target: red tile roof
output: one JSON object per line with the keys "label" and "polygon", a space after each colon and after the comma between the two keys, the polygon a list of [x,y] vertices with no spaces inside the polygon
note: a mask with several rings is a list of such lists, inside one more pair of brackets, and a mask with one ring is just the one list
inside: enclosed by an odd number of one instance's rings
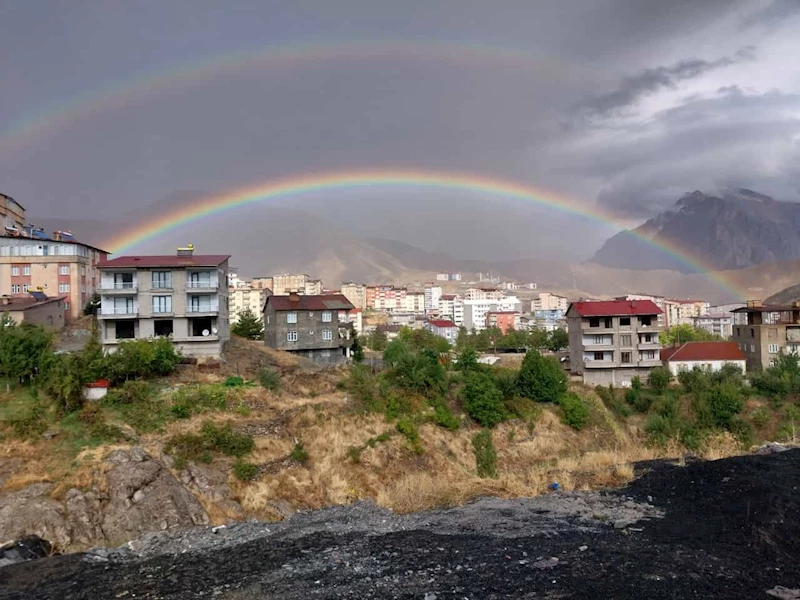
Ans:
{"label": "red tile roof", "polygon": [[687,342],[681,345],[662,349],[660,355],[661,361],[741,361],[746,359],[744,354],[735,342]]}
{"label": "red tile roof", "polygon": [[193,267],[217,267],[229,259],[231,255],[198,255],[188,256],[166,255],[144,255],[140,256],[124,256],[102,262],[97,267],[101,269],[126,268],[160,268],[172,267],[176,268]]}
{"label": "red tile roof", "polygon": [[573,302],[570,308],[574,308],[581,317],[594,317],[638,315],[654,315],[661,314],[663,311],[659,308],[650,300],[615,300],[611,301],[597,301]]}
{"label": "red tile roof", "polygon": [[277,311],[293,311],[297,310],[302,311],[325,310],[352,310],[355,306],[348,301],[346,297],[340,294],[332,295],[297,295],[277,296],[273,295],[268,297],[265,305],[271,306]]}
{"label": "red tile roof", "polygon": [[458,326],[451,321],[447,320],[429,320],[430,325],[439,328],[453,328]]}
{"label": "red tile roof", "polygon": [[442,300],[454,300],[456,299],[456,295],[446,294],[444,294],[440,296],[441,301]]}

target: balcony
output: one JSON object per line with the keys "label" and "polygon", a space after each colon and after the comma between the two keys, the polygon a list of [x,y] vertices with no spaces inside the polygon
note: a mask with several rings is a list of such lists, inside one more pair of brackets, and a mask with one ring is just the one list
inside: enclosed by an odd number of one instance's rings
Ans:
{"label": "balcony", "polygon": [[618,348],[610,341],[599,344],[591,343],[588,342],[583,344],[583,348],[585,352],[602,351],[612,351]]}
{"label": "balcony", "polygon": [[124,295],[135,295],[138,291],[137,281],[129,282],[123,282],[101,281],[98,287],[98,291],[103,294]]}
{"label": "balcony", "polygon": [[186,285],[186,289],[188,293],[205,293],[218,291],[219,283],[217,280],[201,280],[197,281],[187,280]]}
{"label": "balcony", "polygon": [[208,304],[193,305],[189,304],[186,308],[186,312],[187,316],[197,317],[200,316],[216,316],[219,312],[218,305]]}
{"label": "balcony", "polygon": [[99,319],[110,319],[133,318],[138,318],[138,307],[135,306],[129,307],[101,306],[101,308],[97,315]]}
{"label": "balcony", "polygon": [[618,367],[617,363],[612,360],[589,360],[584,362],[584,367],[587,369],[613,368]]}
{"label": "balcony", "polygon": [[660,341],[657,340],[649,342],[640,341],[638,345],[638,350],[653,350],[660,351],[662,346]]}
{"label": "balcony", "polygon": [[638,362],[638,366],[643,368],[654,367],[662,366],[662,361],[657,358],[655,359],[643,359]]}

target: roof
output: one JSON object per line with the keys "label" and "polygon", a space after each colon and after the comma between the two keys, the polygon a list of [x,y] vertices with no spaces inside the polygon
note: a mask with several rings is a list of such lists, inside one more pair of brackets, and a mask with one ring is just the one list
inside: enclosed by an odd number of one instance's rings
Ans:
{"label": "roof", "polygon": [[741,361],[746,359],[744,354],[735,342],[687,342],[681,345],[662,349],[660,355],[661,361]]}
{"label": "roof", "polygon": [[189,267],[217,267],[229,259],[231,255],[195,255],[189,256],[167,255],[143,255],[139,256],[125,256],[101,262],[98,266],[99,269],[128,268],[149,268],[172,267],[180,268]]}
{"label": "roof", "polygon": [[293,311],[298,310],[302,311],[325,310],[352,310],[354,306],[346,297],[340,294],[333,295],[304,295],[294,294],[285,296],[277,296],[273,295],[268,297],[265,305],[270,305],[277,311]]}
{"label": "roof", "polygon": [[668,302],[682,304],[689,304],[706,303],[706,301],[702,300],[684,299],[666,298],[665,301]]}
{"label": "roof", "polygon": [[53,297],[46,297],[45,299],[39,300],[32,296],[4,296],[0,301],[0,311],[23,311],[33,307],[47,304],[65,299],[61,296]]}
{"label": "roof", "polygon": [[486,315],[516,315],[521,314],[517,311],[487,311]]}
{"label": "roof", "polygon": [[663,311],[659,308],[650,300],[614,300],[612,301],[596,301],[574,302],[570,305],[570,311],[573,307],[579,316],[586,317],[597,317],[625,315],[654,315],[661,314]]}
{"label": "roof", "polygon": [[440,300],[454,300],[456,299],[456,295],[452,294],[444,294],[440,296]]}
{"label": "roof", "polygon": [[430,325],[439,328],[455,328],[458,326],[451,321],[447,320],[429,320]]}
{"label": "roof", "polygon": [[784,305],[779,305],[775,304],[773,305],[747,306],[738,308],[730,311],[734,313],[756,313],[786,312],[800,310],[800,306],[793,306],[792,304]]}
{"label": "roof", "polygon": [[692,316],[691,319],[698,320],[709,319],[713,320],[722,319],[730,319],[732,315],[723,313],[712,313],[714,314],[709,314],[697,316]]}

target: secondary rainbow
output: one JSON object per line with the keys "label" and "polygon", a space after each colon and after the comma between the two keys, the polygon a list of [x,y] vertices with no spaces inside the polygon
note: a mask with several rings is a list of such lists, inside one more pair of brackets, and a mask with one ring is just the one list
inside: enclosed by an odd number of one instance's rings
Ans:
{"label": "secondary rainbow", "polygon": [[[315,173],[269,181],[229,193],[216,196],[167,213],[140,225],[123,235],[108,241],[101,247],[108,247],[113,254],[126,253],[138,245],[187,223],[259,202],[314,193],[359,189],[376,189],[388,187],[422,188],[460,191],[480,194],[491,197],[505,197],[529,202],[623,229],[624,225],[612,217],[594,208],[588,208],[568,199],[544,190],[514,182],[462,172],[444,172],[413,170],[359,170]],[[722,288],[734,294],[737,299],[744,298],[744,293],[729,283],[720,275],[711,273],[712,269],[679,248],[660,242],[655,242],[642,235],[632,232],[638,238],[695,271],[704,274]]]}
{"label": "secondary rainbow", "polygon": [[63,128],[73,126],[79,121],[110,110],[119,109],[160,92],[212,80],[241,70],[267,68],[285,69],[298,67],[305,63],[323,63],[327,61],[358,60],[436,60],[470,66],[481,64],[505,64],[521,70],[547,71],[549,76],[567,79],[579,77],[584,80],[599,78],[597,71],[566,62],[560,59],[496,45],[475,42],[410,39],[406,40],[325,41],[317,40],[300,42],[294,41],[238,53],[227,53],[173,66],[162,71],[145,73],[115,82],[103,89],[83,92],[19,119],[8,129],[0,134],[0,152],[16,150],[41,138],[53,135]]}

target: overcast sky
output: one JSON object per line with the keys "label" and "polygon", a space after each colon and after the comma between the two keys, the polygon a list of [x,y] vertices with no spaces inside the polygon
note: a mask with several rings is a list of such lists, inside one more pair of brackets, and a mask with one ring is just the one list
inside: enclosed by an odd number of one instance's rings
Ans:
{"label": "overcast sky", "polygon": [[[534,185],[588,205],[601,204],[627,222],[639,221],[670,205],[686,191],[747,187],[790,201],[800,200],[800,3],[796,0],[296,0],[141,0],[0,0],[0,191],[15,197],[35,215],[112,218],[185,189],[217,193],[289,175],[340,169],[415,168],[467,171]],[[188,78],[189,69],[281,47],[326,44],[312,59],[290,61],[254,61]],[[391,192],[431,215],[458,210],[458,193]],[[537,224],[557,223],[558,232],[580,235],[577,246],[588,252],[608,231],[587,235],[588,224],[543,212]],[[398,207],[380,207],[381,191],[348,193],[373,211],[351,222],[363,234]],[[339,193],[308,198],[309,207],[345,202]],[[349,42],[371,50],[332,51]]]}

